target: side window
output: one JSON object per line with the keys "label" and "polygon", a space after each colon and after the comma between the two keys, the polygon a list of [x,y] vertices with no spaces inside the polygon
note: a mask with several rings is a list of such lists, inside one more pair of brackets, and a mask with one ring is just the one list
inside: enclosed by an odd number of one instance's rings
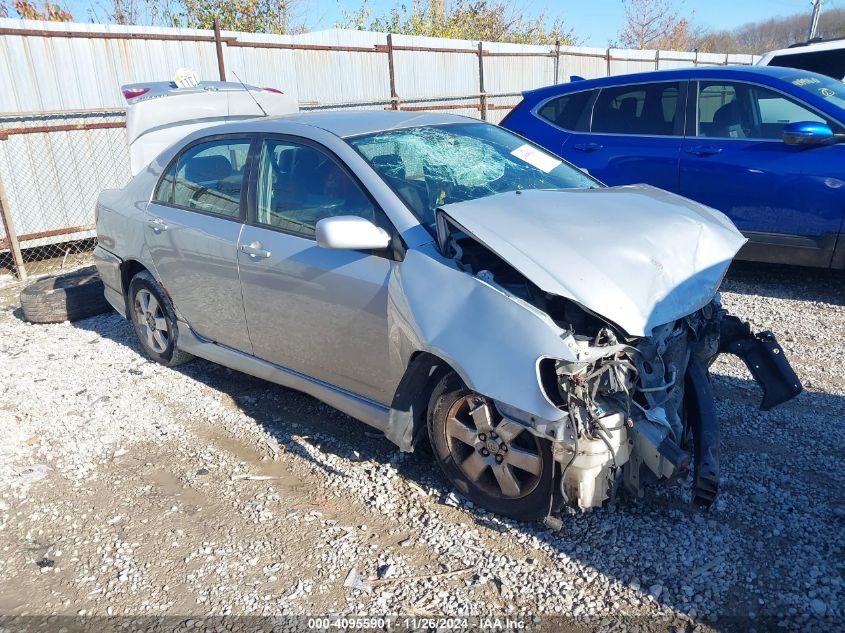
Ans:
{"label": "side window", "polygon": [[565,95],[552,99],[541,106],[537,111],[538,116],[566,130],[578,131],[586,129],[589,115],[586,109],[594,91],[584,91]]}
{"label": "side window", "polygon": [[796,101],[780,93],[764,87],[738,82],[701,82],[698,97],[698,137],[774,140],[780,140],[784,126],[789,123],[803,121],[829,122]]}
{"label": "side window", "polygon": [[173,204],[173,198],[176,172],[177,170],[177,161],[172,161],[167,170],[162,176],[156,188],[153,199],[158,202]]}
{"label": "side window", "polygon": [[781,139],[783,130],[786,124],[796,122],[811,121],[823,123],[828,123],[827,120],[793,100],[780,93],[761,87],[754,86],[751,90],[752,98],[756,103],[760,119],[757,138],[774,139]]}
{"label": "side window", "polygon": [[699,85],[697,113],[697,136],[709,137],[740,138],[745,136],[742,124],[741,105],[738,99],[737,86],[731,83],[709,82],[701,82]]}
{"label": "side window", "polygon": [[683,110],[681,103],[683,84],[676,82],[659,83],[617,87],[602,89],[594,105],[591,131],[601,133],[672,136],[678,128],[678,117],[682,116]]}
{"label": "side window", "polygon": [[184,151],[163,176],[156,189],[155,200],[175,205],[187,209],[235,218],[240,216],[240,204],[244,169],[249,151],[250,143],[249,139],[221,139],[195,145]]}
{"label": "side window", "polygon": [[285,140],[266,140],[263,145],[260,161],[257,196],[257,223],[278,228],[310,238],[314,238],[316,224],[321,218],[344,215],[355,215],[374,222],[378,221],[376,210],[370,201],[348,174],[327,154],[311,146],[298,144]]}

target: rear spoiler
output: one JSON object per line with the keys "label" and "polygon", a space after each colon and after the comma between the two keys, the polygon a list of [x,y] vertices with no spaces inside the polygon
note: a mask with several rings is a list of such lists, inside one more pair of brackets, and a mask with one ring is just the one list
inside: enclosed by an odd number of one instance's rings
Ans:
{"label": "rear spoiler", "polygon": [[203,128],[228,122],[268,116],[298,113],[298,104],[294,98],[277,90],[259,88],[231,82],[203,82],[191,87],[180,88],[173,82],[151,82],[143,84],[130,84],[121,87],[128,104],[126,119],[126,136],[129,147],[131,172],[133,176],[139,173],[163,151],[189,134]]}

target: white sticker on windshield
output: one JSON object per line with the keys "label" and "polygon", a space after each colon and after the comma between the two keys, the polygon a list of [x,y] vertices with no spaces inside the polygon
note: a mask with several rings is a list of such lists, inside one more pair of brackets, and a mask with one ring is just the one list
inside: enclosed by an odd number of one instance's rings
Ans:
{"label": "white sticker on windshield", "polygon": [[563,162],[527,144],[523,144],[511,152],[512,155],[524,161],[546,173],[550,172]]}

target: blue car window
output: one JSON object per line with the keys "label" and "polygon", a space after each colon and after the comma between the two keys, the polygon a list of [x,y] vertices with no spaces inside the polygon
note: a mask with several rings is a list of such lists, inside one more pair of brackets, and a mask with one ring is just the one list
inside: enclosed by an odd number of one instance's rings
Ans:
{"label": "blue car window", "polygon": [[825,123],[836,129],[834,123],[805,106],[798,101],[781,93],[761,86],[736,82],[711,81],[700,83],[698,99],[698,137],[773,140],[780,140],[785,126],[790,123],[811,121]]}
{"label": "blue car window", "polygon": [[597,133],[672,136],[680,133],[678,122],[684,109],[680,106],[682,95],[682,84],[678,82],[662,82],[656,83],[606,88],[601,90],[594,106],[591,131]]}
{"label": "blue car window", "polygon": [[563,129],[574,131],[586,131],[589,121],[589,114],[586,110],[594,91],[583,91],[563,95],[550,100],[543,104],[537,111],[538,116]]}
{"label": "blue car window", "polygon": [[698,136],[716,138],[745,138],[750,131],[750,118],[746,90],[741,101],[738,97],[738,86],[731,83],[719,82],[701,82],[698,97]]}

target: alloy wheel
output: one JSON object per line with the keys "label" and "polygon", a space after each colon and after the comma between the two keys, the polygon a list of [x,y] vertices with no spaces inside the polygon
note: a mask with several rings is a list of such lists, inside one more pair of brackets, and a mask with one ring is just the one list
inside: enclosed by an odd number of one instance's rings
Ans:
{"label": "alloy wheel", "polygon": [[542,478],[543,463],[537,438],[519,423],[501,418],[487,399],[475,394],[469,394],[457,400],[448,410],[445,431],[448,448],[455,462],[466,477],[488,494],[504,498],[513,499],[525,497],[535,490]]}
{"label": "alloy wheel", "polygon": [[163,308],[158,300],[149,290],[142,288],[135,294],[134,305],[136,319],[142,338],[150,349],[159,354],[165,353],[170,341],[170,332]]}

